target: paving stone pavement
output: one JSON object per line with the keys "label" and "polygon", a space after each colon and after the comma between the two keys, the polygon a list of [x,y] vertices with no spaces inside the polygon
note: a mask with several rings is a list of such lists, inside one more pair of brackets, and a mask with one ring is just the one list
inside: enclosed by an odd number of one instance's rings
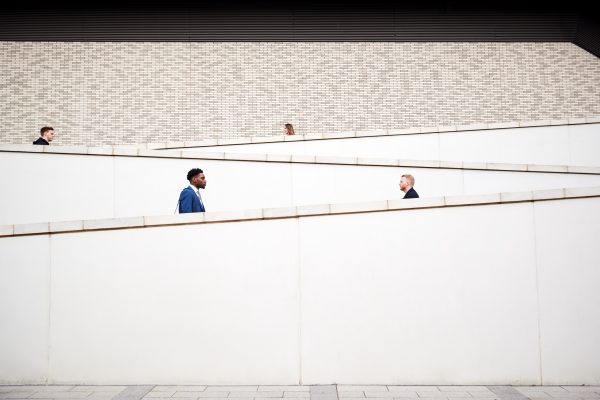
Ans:
{"label": "paving stone pavement", "polygon": [[600,400],[600,386],[413,386],[391,385],[286,385],[275,386],[257,385],[228,386],[198,385],[135,385],[131,386],[85,385],[0,385],[0,400],[38,399],[49,400],[156,400],[166,399],[187,400],[266,400],[274,399],[305,400],[357,400],[362,399],[387,400]]}

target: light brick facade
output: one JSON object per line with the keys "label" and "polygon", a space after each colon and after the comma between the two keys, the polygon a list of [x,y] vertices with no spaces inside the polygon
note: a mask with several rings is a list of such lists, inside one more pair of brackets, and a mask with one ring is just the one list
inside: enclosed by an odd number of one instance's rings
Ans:
{"label": "light brick facade", "polygon": [[55,144],[115,144],[197,140],[207,138],[282,134],[284,122],[293,123],[298,134],[370,129],[581,117],[600,114],[600,59],[570,43],[147,43],[0,42],[0,112],[2,127],[0,143],[31,143],[38,135],[40,126],[51,125],[57,130]]}

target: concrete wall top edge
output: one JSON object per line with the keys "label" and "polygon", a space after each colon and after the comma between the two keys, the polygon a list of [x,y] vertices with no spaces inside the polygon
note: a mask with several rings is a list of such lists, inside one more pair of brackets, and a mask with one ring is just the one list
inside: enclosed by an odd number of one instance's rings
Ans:
{"label": "concrete wall top edge", "polygon": [[362,166],[411,167],[447,169],[534,172],[566,173],[577,174],[600,174],[600,167],[588,166],[554,165],[524,164],[489,162],[459,162],[443,160],[414,160],[373,157],[317,156],[309,156],[285,154],[207,152],[191,153],[173,149],[163,150],[156,150],[141,148],[105,147],[63,146],[38,146],[26,144],[0,144],[0,152],[17,153],[38,153],[64,155],[78,155],[157,158],[211,160],[253,162],[300,163],[344,165]]}
{"label": "concrete wall top edge", "polygon": [[415,127],[409,128],[344,132],[321,134],[311,134],[291,136],[254,136],[250,138],[228,139],[212,139],[189,142],[149,143],[138,147],[153,149],[168,149],[198,147],[209,147],[225,145],[233,145],[298,141],[341,139],[357,137],[390,136],[440,133],[461,132],[477,130],[492,130],[549,126],[561,126],[600,123],[600,116],[591,116],[584,118],[572,118],[556,120],[517,121],[497,123],[480,123],[465,125]]}
{"label": "concrete wall top edge", "polygon": [[210,223],[236,222],[288,218],[297,218],[311,216],[324,216],[340,214],[364,213],[449,207],[502,204],[537,201],[556,200],[590,197],[600,197],[600,186],[504,193],[495,193],[476,195],[471,195],[428,197],[406,200],[400,199],[350,203],[308,205],[304,206],[227,211],[154,216],[146,216],[78,221],[68,221],[0,226],[0,238],[18,236],[66,233],[89,231],[143,228],[178,225]]}

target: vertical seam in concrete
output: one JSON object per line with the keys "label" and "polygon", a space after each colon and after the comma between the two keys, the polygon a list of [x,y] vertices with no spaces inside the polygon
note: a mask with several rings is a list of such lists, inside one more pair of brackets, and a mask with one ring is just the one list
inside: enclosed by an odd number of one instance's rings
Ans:
{"label": "vertical seam in concrete", "polygon": [[569,125],[566,127],[567,131],[568,149],[569,165],[575,165],[573,164],[572,149],[572,130],[571,125]]}
{"label": "vertical seam in concrete", "polygon": [[116,167],[116,159],[117,157],[113,155],[112,158],[112,169],[113,169],[112,173],[112,177],[113,203],[113,218],[116,218]]}
{"label": "vertical seam in concrete", "polygon": [[302,315],[302,270],[301,247],[300,218],[296,218],[296,235],[297,239],[296,243],[297,249],[296,257],[297,271],[297,277],[298,281],[297,285],[298,295],[298,369],[298,384],[303,385],[302,357],[303,356],[302,349],[302,324],[303,320]]}
{"label": "vertical seam in concrete", "polygon": [[53,235],[49,234],[48,237],[48,297],[47,320],[47,333],[46,337],[47,343],[46,366],[46,375],[44,381],[45,384],[48,384],[49,380],[50,372],[50,363],[51,341],[51,320],[52,286],[52,241]]}
{"label": "vertical seam in concrete", "polygon": [[289,172],[290,190],[290,199],[292,203],[290,204],[296,204],[294,198],[295,194],[294,185],[294,178],[293,180],[294,174],[294,163],[290,162],[293,156],[294,155],[290,154]]}
{"label": "vertical seam in concrete", "polygon": [[537,317],[538,339],[539,368],[539,377],[540,385],[543,385],[542,351],[541,340],[541,316],[540,301],[539,282],[538,263],[537,240],[537,232],[535,212],[536,204],[535,202],[532,202],[532,212],[533,234],[534,236],[533,245],[535,272],[536,296]]}
{"label": "vertical seam in concrete", "polygon": [[438,155],[437,159],[440,160],[442,160],[441,153],[441,143],[440,132],[436,133],[437,139],[437,145]]}

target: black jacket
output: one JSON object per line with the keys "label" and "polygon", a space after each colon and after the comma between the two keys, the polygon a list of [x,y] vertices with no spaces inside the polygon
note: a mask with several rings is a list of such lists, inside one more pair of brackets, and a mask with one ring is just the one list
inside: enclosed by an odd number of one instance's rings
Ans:
{"label": "black jacket", "polygon": [[413,189],[415,188],[412,188],[408,191],[407,191],[404,197],[404,199],[415,198],[419,198],[419,197],[418,193]]}
{"label": "black jacket", "polygon": [[40,137],[35,141],[32,143],[35,145],[49,145],[49,141],[48,143],[44,138]]}

